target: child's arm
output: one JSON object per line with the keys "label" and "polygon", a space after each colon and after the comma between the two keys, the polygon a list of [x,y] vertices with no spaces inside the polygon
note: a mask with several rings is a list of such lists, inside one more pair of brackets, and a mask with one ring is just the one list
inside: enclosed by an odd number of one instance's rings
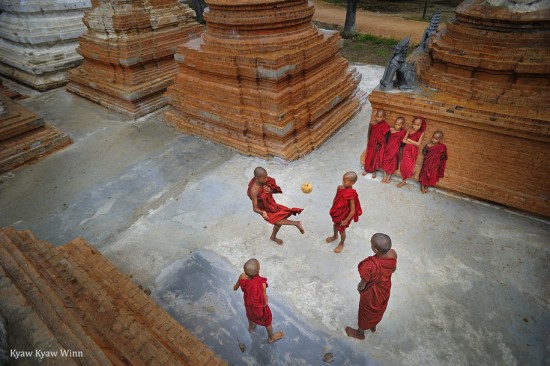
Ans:
{"label": "child's arm", "polygon": [[408,138],[410,130],[407,130],[405,135],[402,141],[402,142],[406,144],[409,143],[408,140]]}
{"label": "child's arm", "polygon": [[238,279],[236,283],[234,284],[233,289],[235,291],[237,291],[239,289],[240,285],[240,281],[242,274],[241,274]]}
{"label": "child's arm", "polygon": [[362,292],[365,288],[367,283],[365,281],[361,280],[358,284],[357,289],[358,292]]}
{"label": "child's arm", "polygon": [[409,143],[414,145],[418,147],[420,146],[424,135],[424,133],[422,133],[418,141],[414,141],[410,139],[407,139],[407,140]]}
{"label": "child's arm", "polygon": [[349,221],[354,217],[355,213],[355,202],[352,198],[352,200],[349,200],[350,211],[348,215],[345,220],[344,220],[339,224],[342,226],[346,226]]}
{"label": "child's arm", "polygon": [[268,217],[266,212],[258,208],[258,202],[257,197],[258,193],[257,189],[253,188],[252,187],[251,194],[253,209],[253,211],[261,215],[265,219],[269,218]]}
{"label": "child's arm", "polygon": [[266,292],[266,283],[263,283],[264,293],[265,303],[264,301],[264,306],[267,306],[268,304],[268,296]]}

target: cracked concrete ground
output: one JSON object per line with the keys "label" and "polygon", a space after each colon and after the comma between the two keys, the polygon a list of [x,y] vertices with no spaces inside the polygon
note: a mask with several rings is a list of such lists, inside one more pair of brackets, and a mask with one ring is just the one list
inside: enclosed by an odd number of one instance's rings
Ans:
{"label": "cracked concrete ground", "polygon": [[[549,273],[547,264],[550,258],[549,221],[437,191],[422,196],[414,184],[401,189],[364,176],[356,183],[364,213],[359,222],[351,225],[345,250],[337,256],[323,240],[332,231],[328,211],[343,172],[350,170],[360,171],[358,157],[364,147],[370,107],[365,105],[362,112],[315,152],[297,161],[265,160],[241,155],[221,146],[179,133],[164,124],[161,111],[135,121],[59,89],[41,94],[4,82],[32,96],[21,103],[73,137],[74,144],[39,162],[0,177],[0,225],[33,230],[38,237],[59,245],[81,235],[138,283],[151,289],[153,298],[231,365],[320,365],[323,353],[330,351],[336,355],[334,365],[540,365],[550,363]],[[357,263],[370,254],[369,238],[375,231],[390,234],[399,257],[388,308],[376,334],[369,334],[364,342],[346,338],[343,327],[356,324],[358,297],[355,287],[358,280]],[[255,166],[263,165],[280,184],[284,193],[277,197],[281,204],[306,208],[300,216],[308,233],[285,227],[279,232],[286,244],[278,246],[268,240],[271,229],[252,209],[245,189]],[[270,346],[265,343],[265,332],[261,329],[248,335],[241,294],[231,289],[246,260],[255,256],[262,264],[262,275],[268,278],[275,329],[285,330],[285,339]],[[365,91],[375,86],[383,72],[381,67],[360,66]],[[313,192],[306,196],[299,188],[304,181],[313,183]],[[247,350],[242,354],[237,345],[245,342]]]}

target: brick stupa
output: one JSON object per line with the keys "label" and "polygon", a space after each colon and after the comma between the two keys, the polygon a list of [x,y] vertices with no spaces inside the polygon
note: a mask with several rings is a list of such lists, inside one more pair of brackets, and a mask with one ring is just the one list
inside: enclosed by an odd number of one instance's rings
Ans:
{"label": "brick stupa", "polygon": [[193,20],[194,12],[186,5],[179,4],[176,0],[92,0],[93,7],[83,18],[88,30],[80,39],[79,53],[85,58],[82,66],[70,72],[68,90],[102,105],[135,118],[149,113],[165,105],[162,95],[171,83],[178,67],[174,59],[177,45],[199,34],[204,28]]}
{"label": "brick stupa", "polygon": [[361,76],[338,54],[343,41],[336,32],[317,29],[311,22],[314,11],[312,3],[305,0],[207,0],[208,7],[204,15],[208,27],[201,37],[190,41],[178,48],[176,59],[180,64],[180,70],[167,95],[172,108],[166,112],[167,122],[183,132],[194,134],[229,146],[243,153],[264,157],[275,156],[290,160],[306,154],[320,145],[359,111],[362,96],[357,87]]}
{"label": "brick stupa", "polygon": [[55,127],[47,123],[41,118],[24,107],[13,101],[2,93],[0,93],[0,173],[4,173],[24,164],[37,160],[62,148],[71,144],[71,140],[69,136]]}
{"label": "brick stupa", "polygon": [[84,10],[90,8],[90,0],[0,0],[0,56],[0,74],[38,90],[43,91],[65,85],[67,81],[67,70],[76,67],[82,62],[82,58],[76,51],[78,44],[78,37],[84,33],[86,28],[81,21]]}
{"label": "brick stupa", "polygon": [[[550,216],[550,104],[550,10],[548,2],[536,1],[521,5],[522,1],[492,0],[469,0],[456,7],[456,17],[431,39],[427,54],[417,51],[408,59],[416,62],[419,81],[424,84],[411,93],[375,90],[368,97],[374,109],[386,109],[391,123],[399,115],[405,116],[409,125],[416,114],[426,117],[428,124],[424,145],[435,130],[442,130],[445,134],[444,143],[448,146],[449,156],[445,177],[437,183],[440,187],[545,216]],[[418,159],[415,178],[419,175],[422,158]]]}

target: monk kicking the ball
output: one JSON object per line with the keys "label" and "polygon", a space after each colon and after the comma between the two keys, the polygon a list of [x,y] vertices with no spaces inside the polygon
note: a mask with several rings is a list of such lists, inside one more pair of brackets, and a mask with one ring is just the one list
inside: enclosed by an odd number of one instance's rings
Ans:
{"label": "monk kicking the ball", "polygon": [[253,211],[261,215],[265,220],[274,225],[272,234],[270,239],[280,245],[283,244],[283,240],[277,238],[277,234],[282,225],[291,225],[297,227],[302,234],[305,232],[302,223],[299,221],[288,220],[289,216],[298,214],[302,212],[303,208],[289,208],[285,206],[277,204],[273,197],[273,194],[282,193],[281,189],[273,178],[269,177],[266,170],[261,167],[257,167],[254,171],[254,176],[248,184],[247,196],[252,200]]}
{"label": "monk kicking the ball", "polygon": [[344,247],[346,236],[346,228],[348,228],[352,219],[357,222],[359,217],[362,213],[362,210],[358,196],[357,191],[351,187],[354,185],[357,180],[357,174],[351,171],[344,174],[342,185],[338,186],[331,210],[329,212],[333,222],[333,229],[334,233],[332,237],[326,238],[326,242],[330,243],[338,239],[338,233],[340,233],[341,240],[337,247],[334,250],[335,253],[340,253]]}

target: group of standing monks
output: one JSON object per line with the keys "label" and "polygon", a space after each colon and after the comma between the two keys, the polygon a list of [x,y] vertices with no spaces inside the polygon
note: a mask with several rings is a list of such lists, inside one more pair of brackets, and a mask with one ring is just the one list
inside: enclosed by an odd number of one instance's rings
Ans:
{"label": "group of standing monks", "polygon": [[[378,110],[370,127],[363,174],[372,173],[372,177],[376,179],[376,171],[381,168],[384,172],[383,183],[389,183],[394,172],[399,168],[402,180],[397,186],[402,188],[414,174],[418,152],[427,125],[423,117],[414,117],[411,128],[404,130],[405,119],[399,116],[391,128],[385,120],[385,111]],[[375,233],[371,239],[371,249],[375,254],[358,263],[358,270],[361,280],[357,286],[360,297],[357,328],[345,327],[345,331],[348,336],[359,339],[364,339],[366,329],[374,333],[386,309],[390,295],[391,277],[396,268],[397,256],[389,236],[382,233]],[[257,167],[254,171],[254,176],[248,184],[247,195],[251,199],[254,212],[261,215],[263,219],[274,226],[270,239],[281,246],[283,242],[277,235],[281,227],[286,225],[295,226],[303,235],[306,231],[300,221],[289,220],[289,216],[300,214],[303,208],[290,208],[276,203],[273,195],[283,193],[273,177],[269,177],[265,168]],[[253,257],[244,264],[243,271],[232,288],[236,291],[241,288],[249,324],[248,331],[253,332],[257,325],[266,327],[269,344],[283,338],[283,331],[273,332],[272,325],[272,314],[268,304],[267,278],[260,276],[260,262]],[[333,235],[325,239],[328,244],[340,238],[340,242],[334,249],[335,254],[343,251],[346,237],[346,231],[352,220],[357,222],[362,213],[362,209],[357,192],[353,187],[358,178],[355,172],[350,171],[343,175],[342,182],[337,188],[331,209],[329,213],[333,222]],[[442,131],[435,131],[431,140],[423,149],[424,159],[419,179],[422,193],[427,193],[429,186],[434,186],[444,173],[447,154],[445,145],[441,143],[443,136]]]}

